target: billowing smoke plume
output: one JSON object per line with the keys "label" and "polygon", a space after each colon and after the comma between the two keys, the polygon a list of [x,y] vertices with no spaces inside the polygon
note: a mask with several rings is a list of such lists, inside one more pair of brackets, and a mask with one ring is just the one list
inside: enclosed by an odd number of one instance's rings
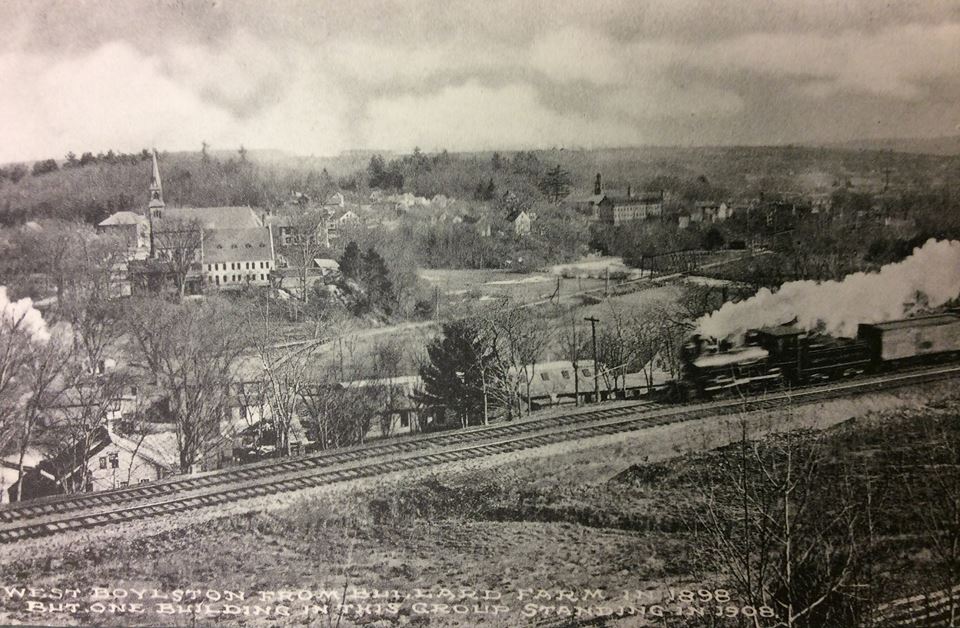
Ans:
{"label": "billowing smoke plume", "polygon": [[5,287],[0,286],[0,333],[6,333],[15,328],[26,334],[33,341],[43,343],[50,339],[50,334],[46,322],[39,311],[33,307],[32,301],[28,298],[21,299],[17,301],[10,301]]}
{"label": "billowing smoke plume", "polygon": [[830,335],[855,337],[858,323],[871,323],[903,318],[928,307],[938,307],[960,295],[960,242],[930,239],[901,262],[885,265],[877,273],[857,273],[849,275],[841,281],[797,281],[784,284],[774,292],[764,288],[748,299],[737,303],[726,303],[718,310],[700,319],[698,326],[701,334],[719,339],[741,336],[746,330],[786,323],[796,318],[798,326],[807,330],[821,329]]}

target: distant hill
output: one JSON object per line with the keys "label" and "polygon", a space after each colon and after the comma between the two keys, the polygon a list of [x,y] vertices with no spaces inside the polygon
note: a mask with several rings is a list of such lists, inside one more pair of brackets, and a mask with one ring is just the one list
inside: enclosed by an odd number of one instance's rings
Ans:
{"label": "distant hill", "polygon": [[889,138],[856,140],[845,142],[824,144],[823,147],[859,150],[876,150],[948,156],[960,155],[960,135],[931,138]]}

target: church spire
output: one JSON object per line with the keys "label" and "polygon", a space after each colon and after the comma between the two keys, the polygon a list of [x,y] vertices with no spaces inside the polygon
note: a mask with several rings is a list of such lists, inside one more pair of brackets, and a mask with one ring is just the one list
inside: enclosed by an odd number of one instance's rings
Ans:
{"label": "church spire", "polygon": [[157,153],[155,148],[152,157],[152,176],[149,189],[150,195],[149,210],[150,218],[162,218],[162,211],[165,206],[162,194],[162,187],[157,158]]}

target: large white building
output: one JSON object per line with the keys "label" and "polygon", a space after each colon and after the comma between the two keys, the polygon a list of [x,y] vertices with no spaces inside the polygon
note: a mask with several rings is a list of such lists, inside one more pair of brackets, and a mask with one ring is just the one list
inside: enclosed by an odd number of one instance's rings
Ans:
{"label": "large white building", "polygon": [[[245,285],[269,285],[270,272],[277,268],[271,226],[264,224],[253,208],[234,206],[212,207],[167,207],[163,199],[162,185],[156,152],[154,152],[152,177],[149,188],[150,200],[144,215],[129,211],[117,212],[97,225],[102,232],[114,232],[125,238],[132,250],[130,259],[161,260],[172,257],[170,246],[183,250],[196,247],[196,264],[187,277],[187,282],[196,291],[206,288],[233,288]],[[196,238],[188,237],[196,229]]]}

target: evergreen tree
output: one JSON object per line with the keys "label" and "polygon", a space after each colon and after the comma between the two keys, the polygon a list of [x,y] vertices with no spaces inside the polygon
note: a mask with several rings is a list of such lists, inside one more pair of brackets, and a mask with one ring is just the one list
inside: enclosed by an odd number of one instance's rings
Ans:
{"label": "evergreen tree", "polygon": [[368,165],[367,169],[369,185],[373,188],[379,188],[386,187],[385,183],[386,175],[386,166],[383,157],[378,154],[372,156]]}
{"label": "evergreen tree", "polygon": [[496,195],[496,186],[493,179],[490,178],[484,192],[484,200],[490,201],[494,199]]}
{"label": "evergreen tree", "polygon": [[492,350],[483,340],[479,325],[468,318],[443,324],[442,337],[434,339],[427,347],[429,362],[423,365],[420,370],[424,386],[423,400],[432,405],[442,406],[460,420],[463,425],[482,423],[484,412],[484,391],[481,365],[492,362]]}
{"label": "evergreen tree", "polygon": [[357,281],[361,281],[362,265],[362,259],[360,250],[356,242],[350,241],[347,245],[339,261],[340,271],[344,277]]}
{"label": "evergreen tree", "polygon": [[361,281],[364,286],[370,306],[377,306],[387,314],[391,313],[392,286],[386,264],[383,258],[372,247],[367,250],[362,259]]}
{"label": "evergreen tree", "polygon": [[568,195],[570,191],[570,173],[564,169],[558,164],[555,168],[549,169],[540,183],[540,188],[544,195],[553,202],[558,203]]}

